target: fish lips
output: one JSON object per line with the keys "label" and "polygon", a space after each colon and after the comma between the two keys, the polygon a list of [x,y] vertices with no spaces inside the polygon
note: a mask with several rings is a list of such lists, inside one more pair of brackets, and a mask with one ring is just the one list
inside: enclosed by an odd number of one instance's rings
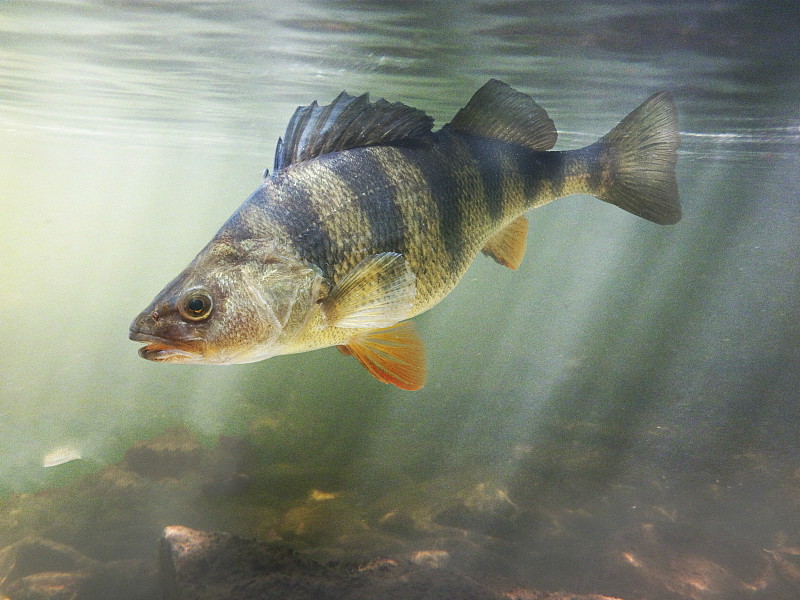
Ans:
{"label": "fish lips", "polygon": [[178,342],[150,334],[130,329],[129,338],[134,341],[146,344],[138,350],[139,356],[148,360],[160,362],[198,362],[202,361],[202,355],[197,347],[198,340],[190,340]]}

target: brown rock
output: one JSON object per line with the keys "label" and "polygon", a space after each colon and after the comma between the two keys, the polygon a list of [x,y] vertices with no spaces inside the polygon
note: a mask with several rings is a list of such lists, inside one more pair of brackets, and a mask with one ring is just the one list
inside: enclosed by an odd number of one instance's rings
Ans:
{"label": "brown rock", "polygon": [[189,431],[182,427],[177,427],[166,430],[160,435],[146,441],[137,442],[124,453],[124,463],[127,469],[147,478],[157,480],[169,477],[178,478],[191,470],[196,470],[199,464],[205,457],[206,453]]}
{"label": "brown rock", "polygon": [[0,550],[0,595],[11,600],[93,600],[99,598],[112,598],[116,600],[146,600],[156,596],[156,576],[151,566],[141,561],[116,561],[105,563],[90,558],[70,547],[44,538],[28,537]]}
{"label": "brown rock", "polygon": [[233,598],[240,600],[374,600],[454,598],[461,600],[503,600],[503,596],[466,577],[442,568],[438,569],[386,559],[360,564],[321,564],[306,558],[285,547],[243,539],[224,533],[209,533],[175,526],[164,529],[160,550],[160,561],[165,600],[219,600]]}

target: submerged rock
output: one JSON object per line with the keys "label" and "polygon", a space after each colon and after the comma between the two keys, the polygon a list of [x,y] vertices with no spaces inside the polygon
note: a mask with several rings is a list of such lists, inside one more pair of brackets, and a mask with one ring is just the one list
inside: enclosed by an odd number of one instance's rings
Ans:
{"label": "submerged rock", "polygon": [[[504,489],[486,483],[480,483],[463,499],[448,506],[434,515],[433,522],[442,526],[472,531],[478,533],[499,536],[512,537],[519,532],[522,525],[522,520],[530,515],[523,515],[519,508],[509,497]],[[531,523],[523,523],[526,529],[530,527]]]}
{"label": "submerged rock", "polygon": [[207,454],[187,428],[177,427],[166,430],[162,434],[148,440],[137,442],[124,453],[124,463],[127,469],[141,476],[151,479],[158,480],[167,477],[177,478],[194,469],[202,462]]}
{"label": "submerged rock", "polygon": [[435,568],[445,567],[450,560],[450,555],[447,551],[439,550],[424,550],[415,552],[411,557],[411,561],[415,564]]}
{"label": "submerged rock", "polygon": [[210,450],[202,447],[194,435],[184,427],[169,428],[161,434],[148,440],[137,442],[125,451],[123,463],[127,470],[147,479],[159,481],[169,478],[178,479],[195,474],[202,478],[200,489],[205,496],[212,497],[232,496],[243,492],[252,481],[251,471],[253,467],[252,450],[249,443],[242,438],[220,435],[216,448]]}
{"label": "submerged rock", "polygon": [[627,578],[636,582],[636,586],[651,597],[665,597],[664,590],[685,600],[722,600],[759,598],[796,598],[800,592],[797,581],[780,577],[768,559],[767,552],[754,556],[739,539],[725,539],[723,534],[717,533],[709,547],[703,548],[707,535],[680,523],[644,523],[616,535],[611,547],[607,568],[610,573],[616,571],[618,581]]}
{"label": "submerged rock", "polygon": [[410,560],[379,558],[359,563],[319,563],[284,546],[244,539],[227,533],[197,531],[183,526],[170,526],[164,530],[160,544],[158,569],[150,562],[133,560],[104,562],[87,557],[75,549],[48,539],[29,537],[0,550],[0,598],[8,600],[238,600],[423,600],[445,598],[464,600],[616,600],[603,596],[545,592],[520,588],[504,593],[490,589],[468,577],[447,569],[449,554],[444,551],[421,551],[412,555]]}
{"label": "submerged rock", "polygon": [[[281,459],[243,438],[220,436],[216,445],[205,446],[185,429],[177,428],[137,444],[126,453],[124,462],[85,475],[73,484],[28,495],[16,494],[0,501],[0,600],[200,600],[266,598],[306,599],[481,598],[515,600],[599,600],[591,591],[631,600],[751,600],[800,598],[800,535],[795,527],[800,487],[796,466],[762,454],[738,456],[729,471],[681,475],[644,464],[609,481],[599,481],[558,463],[556,451],[545,456],[544,466],[536,462],[538,449],[518,449],[520,467],[511,486],[489,468],[431,478],[387,480],[380,494],[370,485],[353,486],[322,464]],[[264,540],[264,544],[224,534],[163,527],[168,523],[185,523],[207,530],[219,529]],[[764,492],[768,495],[755,520],[746,512]],[[579,591],[584,594],[545,592],[540,589]],[[161,564],[155,561],[157,543],[161,543]]]}
{"label": "submerged rock", "polygon": [[220,600],[232,598],[239,600],[335,600],[374,600],[454,598],[461,600],[501,600],[509,597],[493,591],[467,577],[446,570],[421,566],[410,561],[400,562],[391,559],[375,560],[359,564],[335,563],[324,565],[303,557],[288,548],[241,538],[228,534],[196,531],[185,527],[173,526],[164,530],[160,548],[160,563],[165,600]]}
{"label": "submerged rock", "polygon": [[242,438],[220,435],[217,446],[210,455],[209,465],[205,474],[205,480],[201,487],[203,494],[209,497],[233,496],[244,492],[251,482],[254,458],[252,448],[248,441]]}
{"label": "submerged rock", "polygon": [[619,598],[596,594],[582,595],[578,595],[566,592],[546,592],[524,589],[515,589],[505,594],[504,597],[507,600],[623,600]]}
{"label": "submerged rock", "polygon": [[120,600],[142,600],[158,597],[154,566],[143,561],[133,560],[102,562],[88,557],[71,547],[46,539],[31,536],[0,550],[0,593],[6,600],[87,600],[101,598]]}

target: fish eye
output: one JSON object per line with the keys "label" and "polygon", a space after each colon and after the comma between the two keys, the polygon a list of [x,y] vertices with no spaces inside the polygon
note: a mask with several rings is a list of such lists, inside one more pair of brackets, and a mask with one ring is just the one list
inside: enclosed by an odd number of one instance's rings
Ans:
{"label": "fish eye", "polygon": [[183,317],[189,320],[196,321],[204,320],[210,315],[213,305],[212,299],[209,293],[202,289],[196,289],[188,292],[178,304],[179,311]]}

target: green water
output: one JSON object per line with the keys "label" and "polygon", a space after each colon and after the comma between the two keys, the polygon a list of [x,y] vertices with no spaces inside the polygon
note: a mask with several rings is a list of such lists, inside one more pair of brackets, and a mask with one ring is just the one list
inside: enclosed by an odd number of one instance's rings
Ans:
{"label": "green water", "polygon": [[[522,513],[539,515],[529,529],[515,520],[514,544],[481,565],[528,586],[625,594],[625,577],[603,576],[595,560],[616,537],[646,522],[678,524],[690,539],[723,530],[725,543],[746,538],[757,549],[799,544],[800,380],[800,123],[798,47],[788,3],[494,2],[308,2],[150,2],[13,2],[0,5],[0,186],[3,232],[0,272],[0,496],[68,485],[119,462],[129,446],[183,424],[209,449],[220,434],[242,437],[256,448],[255,490],[284,485],[247,501],[275,515],[316,488],[354,495],[357,508],[337,515],[346,524],[393,506],[425,511],[485,489],[500,490]],[[402,392],[373,380],[356,362],[331,349],[234,367],[170,366],[141,361],[127,335],[128,323],[190,259],[256,186],[296,105],[330,101],[342,88],[420,107],[444,124],[490,76],[531,94],[549,113],[560,132],[558,149],[579,148],[605,133],[655,90],[671,89],[680,113],[682,137],[677,173],[685,218],[664,229],[587,197],[570,197],[533,212],[525,262],[514,273],[481,256],[443,304],[417,319],[428,355],[428,384],[418,393]],[[275,537],[268,515],[259,530],[235,502],[200,519],[186,498],[166,508],[152,495],[138,508],[148,518],[127,524],[144,541],[124,557],[141,552],[164,525],[180,523]],[[320,538],[293,537],[300,546],[358,555],[359,543],[340,541],[335,524]],[[41,507],[30,528],[53,537],[53,522],[71,515]],[[43,457],[61,446],[77,451],[82,460],[45,469]],[[365,554],[415,546],[411,534],[399,547],[364,541]],[[295,465],[297,476],[275,479],[273,464]],[[567,530],[570,541],[558,546],[542,530]],[[3,544],[26,532],[18,524],[0,534]],[[79,536],[62,534],[62,540],[80,546]],[[667,587],[678,597],[701,597]]]}

